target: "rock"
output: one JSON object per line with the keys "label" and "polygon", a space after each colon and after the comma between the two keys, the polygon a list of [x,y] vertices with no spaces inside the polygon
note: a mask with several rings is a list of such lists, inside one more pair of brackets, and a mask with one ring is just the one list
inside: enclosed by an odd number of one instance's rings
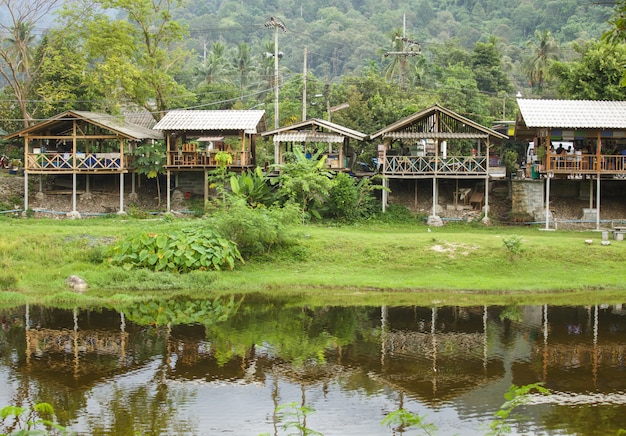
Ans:
{"label": "rock", "polygon": [[590,245],[594,242],[592,241],[594,240],[588,239],[586,241],[585,239],[585,244]]}
{"label": "rock", "polygon": [[70,276],[66,279],[66,284],[73,290],[79,293],[82,293],[86,291],[88,286],[87,282],[83,279],[78,276],[74,275]]}
{"label": "rock", "polygon": [[81,219],[81,214],[77,211],[73,211],[66,214],[66,217],[70,219]]}
{"label": "rock", "polygon": [[602,242],[601,240],[601,245],[605,246],[609,246],[611,243],[611,242],[607,240],[603,240]]}

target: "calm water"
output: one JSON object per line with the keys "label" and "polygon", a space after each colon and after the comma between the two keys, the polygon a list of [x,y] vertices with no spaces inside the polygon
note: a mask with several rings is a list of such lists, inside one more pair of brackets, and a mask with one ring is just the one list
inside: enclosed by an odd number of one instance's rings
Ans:
{"label": "calm water", "polygon": [[306,416],[305,426],[327,435],[397,435],[403,432],[380,424],[387,413],[403,408],[418,414],[438,428],[436,434],[485,435],[510,385],[542,382],[553,393],[548,396],[533,395],[510,421],[513,434],[616,434],[619,428],[626,429],[626,311],[620,306],[599,305],[588,307],[521,306],[507,307],[304,307],[296,300],[249,296],[207,301],[164,301],[124,308],[103,308],[97,311],[53,309],[33,306],[0,312],[0,405],[28,405],[45,400],[54,406],[60,423],[78,434],[103,434],[284,435],[283,425],[296,419],[276,412],[297,412],[302,404],[315,409]]}

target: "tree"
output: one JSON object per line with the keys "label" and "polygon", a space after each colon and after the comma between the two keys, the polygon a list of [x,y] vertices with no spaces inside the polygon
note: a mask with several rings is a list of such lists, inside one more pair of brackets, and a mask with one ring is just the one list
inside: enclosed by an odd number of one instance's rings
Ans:
{"label": "tree", "polygon": [[301,208],[303,223],[308,214],[320,219],[319,209],[326,199],[333,184],[330,172],[325,169],[325,156],[322,156],[320,151],[308,159],[299,147],[294,147],[293,161],[280,165],[280,175],[277,179],[279,186],[278,193],[288,200],[299,204]]}
{"label": "tree", "polygon": [[33,108],[28,105],[33,93],[33,83],[46,57],[43,52],[36,63],[32,62],[36,39],[32,31],[38,23],[49,16],[53,10],[57,7],[61,0],[0,0],[0,6],[6,9],[6,18],[0,21],[0,74],[18,105],[21,113],[23,127],[27,127],[32,123],[33,115]]}
{"label": "tree", "polygon": [[[626,43],[626,0],[616,0],[614,12],[612,17],[608,22],[610,29],[601,36],[603,40],[613,45],[623,44]],[[621,82],[622,86],[626,86],[626,70],[623,73]]]}
{"label": "tree", "polygon": [[527,46],[531,49],[531,53],[524,61],[522,65],[522,69],[529,80],[529,84],[533,90],[543,90],[545,83],[549,78],[548,72],[550,60],[558,60],[559,46],[549,30],[536,30],[534,34],[534,39],[527,42]]}
{"label": "tree", "polygon": [[[83,24],[78,30],[85,42],[90,62],[94,65],[94,75],[102,85],[120,101],[127,99],[151,112],[158,121],[171,106],[181,106],[192,99],[190,93],[174,79],[175,74],[183,67],[190,53],[182,48],[182,43],[188,29],[173,18],[173,11],[182,4],[182,0],[163,0],[156,2],[149,0],[92,0],[78,0],[84,3],[83,8],[72,5],[67,7],[65,13],[66,18]],[[121,12],[124,18],[116,19],[110,18],[109,11]]]}
{"label": "tree", "polygon": [[502,56],[497,47],[497,38],[492,36],[487,43],[476,42],[472,55],[472,63],[474,74],[479,90],[494,93],[501,91],[511,91],[511,83],[502,68]]}
{"label": "tree", "polygon": [[571,99],[606,100],[626,100],[626,89],[623,85],[623,73],[626,62],[626,46],[622,44],[618,45],[612,45],[605,41],[597,41],[573,46],[575,51],[581,54],[581,58],[577,61],[567,62],[553,62],[549,73],[559,80],[558,88],[559,92],[563,97]]}
{"label": "tree", "polygon": [[237,74],[240,93],[240,97],[242,97],[247,86],[248,78],[249,74],[254,70],[252,57],[250,51],[249,45],[246,43],[240,43],[237,48],[232,60],[232,64]]}
{"label": "tree", "polygon": [[165,172],[166,155],[165,144],[158,142],[154,144],[145,144],[137,147],[134,153],[135,158],[134,163],[135,171],[139,174],[145,175],[149,179],[156,179],[158,198],[158,205],[160,208],[161,202],[161,193],[159,176]]}

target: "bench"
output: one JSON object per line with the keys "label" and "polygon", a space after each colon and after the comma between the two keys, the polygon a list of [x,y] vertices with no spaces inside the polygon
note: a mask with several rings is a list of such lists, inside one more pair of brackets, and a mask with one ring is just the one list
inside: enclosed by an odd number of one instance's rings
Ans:
{"label": "bench", "polygon": [[613,226],[612,230],[613,238],[613,239],[618,240],[624,240],[624,236],[626,233],[626,226]]}

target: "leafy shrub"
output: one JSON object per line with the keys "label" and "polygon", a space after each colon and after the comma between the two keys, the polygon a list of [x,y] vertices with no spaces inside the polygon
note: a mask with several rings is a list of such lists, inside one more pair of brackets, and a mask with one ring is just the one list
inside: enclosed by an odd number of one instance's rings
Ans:
{"label": "leafy shrub", "polygon": [[386,208],[385,212],[380,211],[371,217],[374,220],[383,223],[393,224],[394,223],[401,223],[412,222],[416,221],[416,218],[410,210],[405,206],[397,204],[388,204]]}
{"label": "leafy shrub", "polygon": [[164,271],[182,273],[197,270],[220,270],[225,266],[233,270],[236,260],[243,260],[235,243],[220,236],[216,231],[206,228],[198,229],[184,229],[167,234],[143,233],[131,236],[111,247],[108,253],[109,261],[112,265],[119,265],[126,269],[139,268],[145,268],[155,271]]}
{"label": "leafy shrub", "polygon": [[2,274],[4,275],[0,275],[0,290],[4,291],[16,289],[18,280],[17,277],[12,274]]}
{"label": "leafy shrub", "polygon": [[11,405],[4,407],[0,410],[0,434],[30,435],[31,434],[66,434],[67,430],[56,422],[54,408],[48,403],[41,402],[36,404],[30,409],[26,407]]}
{"label": "leafy shrub", "polygon": [[511,255],[520,255],[522,252],[522,237],[518,235],[511,235],[503,238],[503,243],[505,247]]}
{"label": "leafy shrub", "polygon": [[378,202],[372,193],[374,189],[382,189],[382,186],[373,184],[371,178],[364,178],[358,181],[346,173],[338,173],[334,179],[334,183],[325,204],[325,208],[324,212],[327,217],[350,222],[369,217],[375,214],[378,207]]}
{"label": "leafy shrub", "polygon": [[268,178],[260,167],[256,167],[253,171],[248,170],[241,174],[231,176],[230,183],[231,191],[233,195],[238,196],[245,199],[248,204],[252,207],[256,207],[260,205],[270,206],[274,201],[276,197],[272,187],[269,185]]}
{"label": "leafy shrub", "polygon": [[268,208],[262,207],[252,208],[242,199],[233,199],[226,210],[215,211],[208,219],[212,226],[216,228],[223,235],[236,243],[241,254],[245,258],[268,253],[273,247],[288,245],[290,241],[287,230],[287,226],[299,222],[300,216],[299,206],[288,203],[282,208],[277,206]]}

